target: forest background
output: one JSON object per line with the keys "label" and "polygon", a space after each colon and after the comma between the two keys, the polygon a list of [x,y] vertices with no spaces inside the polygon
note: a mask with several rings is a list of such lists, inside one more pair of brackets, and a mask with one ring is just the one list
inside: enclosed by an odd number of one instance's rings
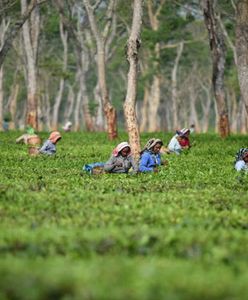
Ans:
{"label": "forest background", "polygon": [[[0,73],[0,123],[8,120],[10,129],[24,129],[27,124],[28,99],[33,97],[37,106],[38,130],[48,130],[60,128],[66,121],[72,121],[74,130],[102,131],[106,129],[106,121],[104,117],[99,70],[99,45],[91,26],[87,5],[88,1],[61,1],[42,1],[32,12],[30,17],[16,34],[12,45],[3,62]],[[171,131],[194,123],[197,132],[218,131],[218,114],[212,86],[212,60],[207,29],[205,25],[202,5],[201,1],[190,0],[152,1],[144,1],[141,34],[141,44],[139,56],[136,110],[140,132]],[[120,1],[91,1],[91,8],[98,34],[102,38],[104,53],[106,88],[110,102],[117,111],[118,128],[125,128],[123,107],[127,86],[127,78],[128,66],[125,50],[132,23],[132,0]],[[236,52],[235,47],[236,1],[217,1],[214,6],[216,19],[225,43],[224,90],[231,132],[247,133],[247,114],[241,97],[235,60]],[[21,16],[32,2],[22,1],[2,1],[0,12],[1,21],[0,26],[0,41],[3,45],[9,30],[18,24]]]}

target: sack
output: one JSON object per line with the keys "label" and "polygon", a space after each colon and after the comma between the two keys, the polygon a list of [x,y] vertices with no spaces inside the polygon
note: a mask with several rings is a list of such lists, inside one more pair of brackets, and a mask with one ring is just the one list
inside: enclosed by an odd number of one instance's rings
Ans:
{"label": "sack", "polygon": [[85,164],[83,167],[83,171],[84,171],[89,174],[92,175],[99,174],[103,174],[105,173],[104,168],[105,163],[101,162],[96,162],[98,163]]}

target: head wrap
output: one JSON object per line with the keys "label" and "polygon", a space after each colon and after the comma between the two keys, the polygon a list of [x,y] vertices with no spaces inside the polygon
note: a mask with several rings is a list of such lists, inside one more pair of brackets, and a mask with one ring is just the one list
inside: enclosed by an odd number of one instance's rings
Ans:
{"label": "head wrap", "polygon": [[146,150],[151,151],[155,145],[159,143],[159,144],[163,145],[163,144],[162,140],[153,138],[151,139],[149,139],[147,143],[145,145],[142,151],[141,150],[141,154]]}
{"label": "head wrap", "polygon": [[67,121],[63,128],[66,132],[67,131],[72,127],[72,122],[68,121],[68,123]]}
{"label": "head wrap", "polygon": [[49,137],[49,139],[52,143],[56,143],[61,137],[61,134],[57,131],[53,131],[53,133],[52,131]]}
{"label": "head wrap", "polygon": [[190,129],[186,128],[181,128],[183,129],[179,130],[176,131],[177,135],[181,137],[187,135],[185,134],[190,133]]}
{"label": "head wrap", "polygon": [[128,155],[132,154],[131,153],[131,149],[130,145],[126,142],[121,142],[123,143],[118,144],[115,149],[114,149],[112,153],[115,157],[118,156],[118,155],[120,152],[122,150],[127,147],[128,147],[130,151],[129,151]]}
{"label": "head wrap", "polygon": [[248,148],[242,148],[236,153],[235,158],[235,162],[240,161],[238,160],[243,160],[244,157],[248,155]]}

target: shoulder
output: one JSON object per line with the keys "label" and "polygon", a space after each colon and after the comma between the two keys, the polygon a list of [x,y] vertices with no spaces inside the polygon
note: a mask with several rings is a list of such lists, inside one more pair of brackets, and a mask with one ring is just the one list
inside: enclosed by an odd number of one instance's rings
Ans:
{"label": "shoulder", "polygon": [[235,168],[238,170],[244,169],[246,165],[244,160],[240,160],[235,163]]}
{"label": "shoulder", "polygon": [[151,156],[149,152],[145,151],[146,152],[143,152],[141,156],[142,158],[149,157]]}

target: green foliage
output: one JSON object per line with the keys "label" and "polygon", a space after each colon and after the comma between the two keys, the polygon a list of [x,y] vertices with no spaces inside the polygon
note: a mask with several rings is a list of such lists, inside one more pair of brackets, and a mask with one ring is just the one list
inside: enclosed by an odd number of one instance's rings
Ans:
{"label": "green foliage", "polygon": [[[225,140],[221,140],[215,135],[195,135],[191,137],[195,145],[181,156],[167,155],[163,157],[169,161],[169,167],[160,169],[158,174],[112,175],[90,176],[81,172],[82,166],[86,163],[106,161],[115,145],[119,142],[128,139],[126,134],[121,133],[118,141],[108,142],[104,133],[65,133],[57,146],[57,154],[53,157],[42,156],[28,157],[26,145],[15,144],[15,138],[21,133],[17,132],[0,133],[1,149],[0,183],[0,299],[124,299],[128,297],[134,299],[247,299],[247,263],[248,241],[246,232],[248,228],[247,217],[247,203],[248,177],[235,172],[233,166],[234,155],[239,148],[247,145],[245,136],[232,136]],[[157,137],[167,143],[172,134],[157,133]],[[151,134],[144,134],[141,139],[143,146]],[[47,133],[40,133],[43,139],[47,138]]]}

